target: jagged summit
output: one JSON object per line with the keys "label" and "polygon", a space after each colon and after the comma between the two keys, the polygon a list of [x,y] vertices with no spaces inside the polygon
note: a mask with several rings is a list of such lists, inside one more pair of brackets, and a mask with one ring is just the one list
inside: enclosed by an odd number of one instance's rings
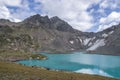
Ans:
{"label": "jagged summit", "polygon": [[58,16],[53,16],[55,17],[51,17],[50,20],[54,22],[54,21],[61,20]]}
{"label": "jagged summit", "polygon": [[58,17],[57,16],[50,18],[47,16],[42,16],[38,14],[34,15],[28,18],[23,21],[26,25],[30,26],[34,26],[32,27],[37,26],[46,28],[53,29],[57,30],[62,31],[74,32],[74,29],[71,27],[73,26],[71,26],[66,22],[63,20],[62,20]]}
{"label": "jagged summit", "polygon": [[71,25],[70,25],[66,22],[65,21],[60,19],[60,18],[56,16],[51,18],[50,19],[51,23],[53,24],[54,28],[60,31],[67,31],[74,32],[74,30]]}
{"label": "jagged summit", "polygon": [[24,22],[31,22],[29,21],[34,22],[38,22],[42,23],[43,22],[47,22],[49,20],[48,16],[42,16],[39,14],[35,14],[37,15],[30,16],[30,17],[25,19]]}

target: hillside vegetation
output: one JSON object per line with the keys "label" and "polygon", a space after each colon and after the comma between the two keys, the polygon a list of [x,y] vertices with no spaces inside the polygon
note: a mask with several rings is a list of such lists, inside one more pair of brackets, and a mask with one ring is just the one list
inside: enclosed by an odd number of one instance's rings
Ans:
{"label": "hillside vegetation", "polygon": [[6,62],[12,62],[20,60],[33,59],[37,59],[42,60],[43,59],[47,59],[47,57],[41,54],[36,54],[38,53],[34,54],[33,54],[29,52],[13,51],[14,50],[0,50],[0,61],[6,61],[4,62],[8,61]]}

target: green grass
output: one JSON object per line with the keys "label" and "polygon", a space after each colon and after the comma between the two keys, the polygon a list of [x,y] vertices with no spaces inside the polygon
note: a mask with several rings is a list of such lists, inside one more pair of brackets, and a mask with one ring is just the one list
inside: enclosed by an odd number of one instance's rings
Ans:
{"label": "green grass", "polygon": [[113,79],[111,78],[98,76],[94,75],[82,74],[74,73],[62,71],[55,71],[47,70],[35,67],[29,67],[18,64],[7,62],[0,62],[0,80],[116,80],[118,79]]}

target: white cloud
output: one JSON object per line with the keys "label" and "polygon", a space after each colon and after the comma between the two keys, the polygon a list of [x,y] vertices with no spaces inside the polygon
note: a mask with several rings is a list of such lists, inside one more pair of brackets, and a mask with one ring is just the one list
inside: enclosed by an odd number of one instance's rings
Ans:
{"label": "white cloud", "polygon": [[9,6],[21,6],[21,1],[23,0],[0,0],[0,3],[2,3]]}
{"label": "white cloud", "polygon": [[96,31],[100,31],[112,26],[113,25],[115,25],[119,23],[120,21],[120,12],[113,12],[115,11],[111,12],[107,17],[102,17],[99,21],[100,24],[98,30]]}
{"label": "white cloud", "polygon": [[0,14],[0,18],[5,18],[5,19],[9,18],[10,14],[9,11],[5,6],[1,5],[0,6],[0,12],[1,10]]}
{"label": "white cloud", "polygon": [[22,20],[26,18],[31,16],[32,15],[36,14],[36,12],[32,11],[29,6],[30,4],[31,3],[27,0],[22,0],[21,6],[19,7],[18,8],[16,11],[12,10],[10,10],[12,16],[13,16],[18,19]]}
{"label": "white cloud", "polygon": [[[17,22],[22,20],[28,17],[37,13],[38,13],[42,15],[48,15],[50,17],[57,16],[66,21],[76,29],[83,31],[87,31],[88,30],[95,27],[97,24],[99,27],[98,31],[101,30],[105,29],[109,26],[116,23],[120,22],[120,12],[114,12],[117,11],[113,9],[119,9],[120,7],[120,1],[118,0],[35,0],[32,2],[29,1],[31,0],[0,0],[0,18],[11,19],[9,20]],[[98,10],[97,7],[93,7],[93,5],[98,5],[99,4]],[[110,11],[106,11],[108,8],[112,10]],[[94,13],[95,13],[99,14],[97,16],[95,15],[94,17]],[[12,6],[12,8],[8,8],[8,6]],[[88,8],[90,9],[88,13]],[[109,14],[107,13],[112,12]],[[14,7],[16,8],[13,8]]]}
{"label": "white cloud", "polygon": [[117,21],[115,20],[120,21],[120,12],[114,12],[110,13],[107,17],[104,17],[100,19],[100,23],[105,23],[103,24],[108,23],[109,23],[113,21]]}
{"label": "white cloud", "polygon": [[120,3],[120,1],[118,0],[103,0],[100,5],[100,8],[105,8],[103,9],[108,8],[114,9],[119,7]]}
{"label": "white cloud", "polygon": [[[29,1],[27,0],[0,0],[0,18],[8,19],[14,22],[19,22],[27,17],[31,16],[32,15],[36,13],[34,11],[33,13],[29,6]],[[13,9],[9,9],[7,6],[17,7],[18,9],[16,11]]]}
{"label": "white cloud", "polygon": [[101,8],[97,10],[97,12],[104,16],[105,14],[106,16],[105,12],[105,9]]}
{"label": "white cloud", "polygon": [[84,31],[87,29],[91,28],[93,25],[93,24],[89,22],[83,21],[80,22],[76,20],[71,20],[73,21],[69,22],[71,25],[75,25],[73,27],[76,29]]}
{"label": "white cloud", "polygon": [[50,16],[55,16],[55,15],[61,18],[66,21],[73,26],[73,28],[79,29],[80,30],[85,31],[91,28],[92,26],[93,28],[93,22],[92,24],[93,18],[89,13],[88,11],[87,13],[87,9],[93,4],[100,2],[100,0],[51,0],[53,1],[49,0],[36,0],[36,2],[40,2],[42,6],[42,13],[44,14],[48,13],[46,14]]}
{"label": "white cloud", "polygon": [[[99,26],[97,30],[97,31],[101,31],[112,26],[113,25],[118,25],[116,24],[120,23],[120,11],[119,10],[120,6],[118,5],[120,5],[120,1],[118,0],[103,0],[100,4],[98,12],[99,11],[102,15],[103,13],[103,17],[100,17],[98,24]],[[111,13],[110,14],[106,13],[107,11]],[[117,8],[118,11],[116,11]]]}
{"label": "white cloud", "polygon": [[117,25],[119,23],[117,22],[113,22],[109,24],[105,24],[99,25],[99,27],[97,31],[101,31],[106,29],[114,25]]}
{"label": "white cloud", "polygon": [[0,14],[0,18],[8,19],[15,22],[19,22],[21,20],[14,18],[13,18],[9,10],[6,6],[2,5],[0,5],[0,12],[1,10]]}
{"label": "white cloud", "polygon": [[14,0],[16,1],[12,0],[11,1],[9,0],[0,0],[0,18],[8,19],[12,21],[17,22],[21,20],[15,18],[11,15],[10,10],[6,7],[9,6],[17,6],[17,7],[21,5],[21,0]]}
{"label": "white cloud", "polygon": [[21,20],[25,20],[24,19],[33,15],[36,14],[36,13],[29,10],[23,9],[18,9],[16,12],[11,14],[13,16],[15,16],[13,17]]}
{"label": "white cloud", "polygon": [[101,8],[107,8],[108,7],[107,0],[104,0],[100,5]]}

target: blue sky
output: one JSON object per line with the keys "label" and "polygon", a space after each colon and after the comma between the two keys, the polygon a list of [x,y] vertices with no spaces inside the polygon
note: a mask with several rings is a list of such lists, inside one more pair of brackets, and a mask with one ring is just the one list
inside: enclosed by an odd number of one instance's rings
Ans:
{"label": "blue sky", "polygon": [[47,15],[50,17],[57,16],[69,23],[74,28],[83,31],[92,31],[97,32],[95,31],[100,31],[109,27],[116,24],[120,23],[120,0],[0,0],[0,18],[8,19],[12,21],[17,22],[21,21],[28,17],[32,15],[39,14],[43,16]]}

